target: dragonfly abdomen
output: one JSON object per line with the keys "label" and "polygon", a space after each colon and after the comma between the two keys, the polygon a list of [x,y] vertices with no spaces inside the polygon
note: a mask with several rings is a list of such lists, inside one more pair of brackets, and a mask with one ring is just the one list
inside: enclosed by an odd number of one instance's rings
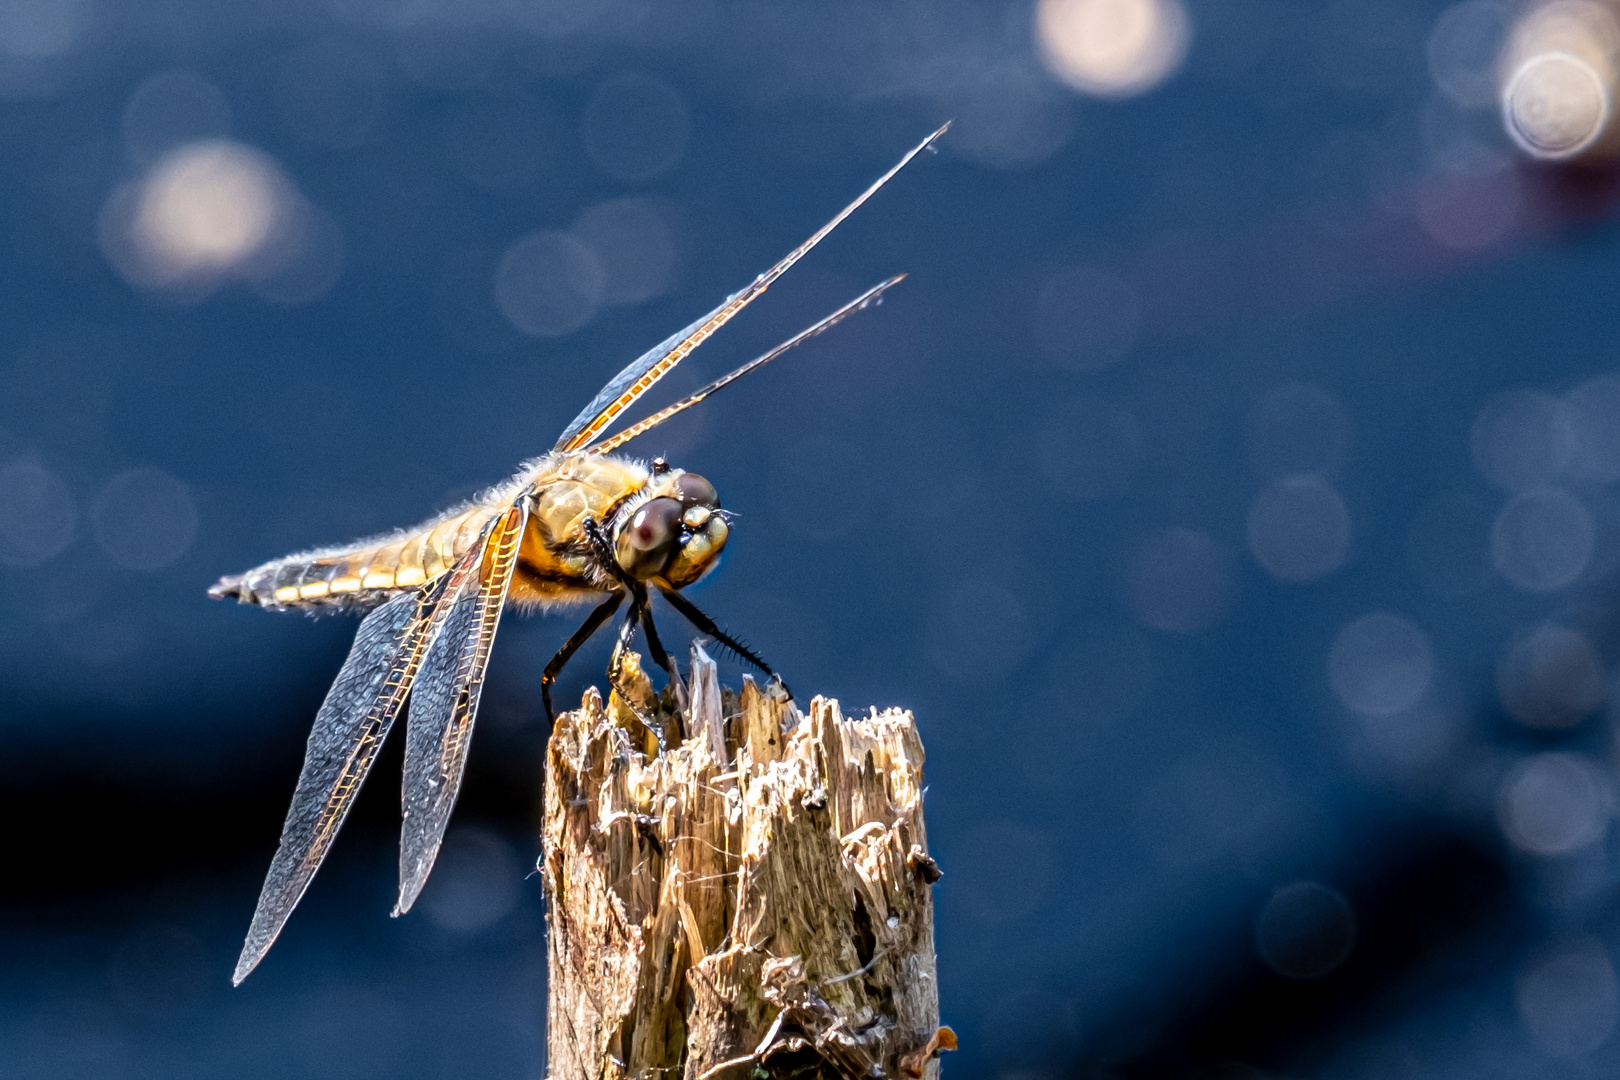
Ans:
{"label": "dragonfly abdomen", "polygon": [[408,531],[360,541],[338,548],[322,549],[274,560],[237,576],[223,578],[209,592],[214,598],[232,598],[269,608],[368,607],[397,590],[416,587],[446,572],[476,541],[484,527],[503,508],[472,504]]}

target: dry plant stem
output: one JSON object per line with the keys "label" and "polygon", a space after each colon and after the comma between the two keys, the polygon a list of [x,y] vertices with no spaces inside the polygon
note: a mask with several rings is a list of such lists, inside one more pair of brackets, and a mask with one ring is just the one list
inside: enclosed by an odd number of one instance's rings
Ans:
{"label": "dry plant stem", "polygon": [[747,679],[740,694],[720,691],[712,661],[694,648],[686,741],[658,756],[646,721],[667,720],[673,704],[656,700],[634,654],[629,654],[607,705],[590,689],[578,711],[559,717],[548,745],[543,864],[549,903],[548,1069],[553,1080],[633,1077],[732,1080],[761,1076],[937,1078],[937,1052],[955,1042],[939,1025],[930,887],[940,874],[927,852],[921,797],[923,752],[911,714],[897,710],[846,721],[834,701],[816,698],[806,718],[773,685],[763,690]]}

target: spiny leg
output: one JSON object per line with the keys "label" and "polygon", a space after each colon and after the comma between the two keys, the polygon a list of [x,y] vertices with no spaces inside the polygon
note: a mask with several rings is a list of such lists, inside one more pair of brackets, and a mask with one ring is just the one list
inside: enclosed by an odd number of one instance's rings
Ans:
{"label": "spiny leg", "polygon": [[624,658],[630,650],[636,628],[641,617],[641,603],[633,603],[622,623],[611,656],[607,673],[610,689],[617,693],[621,702],[654,737],[661,753],[666,747],[664,733],[660,725],[643,713],[636,703],[635,697],[623,681],[623,670]]}
{"label": "spiny leg", "polygon": [[587,619],[565,643],[544,669],[541,687],[544,706],[548,722],[555,723],[555,714],[551,698],[550,689],[564,666],[573,656],[613,614],[624,598],[624,593],[615,593],[591,612]]}
{"label": "spiny leg", "polygon": [[634,598],[633,612],[637,612],[646,630],[649,651],[655,663],[665,670],[675,690],[679,708],[684,711],[686,707],[685,687],[677,667],[664,649],[652,621],[651,606],[645,585],[625,572],[618,562],[600,523],[593,518],[586,518],[583,528],[593,548],[598,565],[617,580]]}
{"label": "spiny leg", "polygon": [[677,710],[674,720],[675,729],[672,733],[677,740],[684,740],[685,736],[681,718],[688,708],[687,695],[676,664],[665,650],[659,638],[652,616],[650,600],[643,588],[637,599],[637,607],[641,624],[646,634],[649,652],[656,663],[665,670],[675,693]]}
{"label": "spiny leg", "polygon": [[[679,593],[671,589],[660,588],[660,591],[667,601],[701,633],[713,638],[756,667],[766,675],[780,679],[768,664],[749,647],[733,638],[719,627],[712,618]],[[783,681],[782,688],[791,700],[792,692]]]}

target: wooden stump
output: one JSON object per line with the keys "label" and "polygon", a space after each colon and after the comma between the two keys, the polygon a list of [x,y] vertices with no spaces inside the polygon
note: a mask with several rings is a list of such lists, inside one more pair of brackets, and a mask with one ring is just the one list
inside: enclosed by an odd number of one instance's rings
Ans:
{"label": "wooden stump", "polygon": [[[927,851],[921,796],[923,751],[911,714],[895,710],[846,721],[834,701],[817,697],[804,717],[775,683],[762,690],[748,679],[739,694],[719,690],[713,661],[694,648],[689,710],[655,698],[633,655],[619,684],[605,708],[596,689],[587,690],[580,710],[560,717],[548,744],[543,867],[548,898],[549,948],[548,1062],[551,1080],[684,1077],[688,1080],[742,1080],[749,1077],[938,1078],[937,1054],[956,1042],[939,1023],[930,887],[941,873]],[[648,721],[688,736],[660,752]]]}

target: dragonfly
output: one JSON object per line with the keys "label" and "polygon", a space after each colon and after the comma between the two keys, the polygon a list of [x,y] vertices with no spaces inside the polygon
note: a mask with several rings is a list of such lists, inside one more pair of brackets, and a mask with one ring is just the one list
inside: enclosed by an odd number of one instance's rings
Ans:
{"label": "dragonfly", "polygon": [[214,584],[208,595],[274,610],[364,612],[353,645],[315,717],[296,789],[232,979],[238,986],[267,954],[325,858],[395,720],[406,713],[398,896],[393,915],[409,912],[433,868],[460,785],[492,646],[503,611],[593,604],[589,615],[544,668],[540,688],[547,719],[555,719],[550,690],[567,661],[627,603],[608,672],[612,684],[638,627],[679,700],[685,698],[680,673],[659,640],[650,600],[656,592],[697,630],[771,677],[774,669],[681,593],[713,569],[729,537],[732,521],[710,480],[656,458],[648,463],[616,453],[629,442],[870,305],[906,275],[888,278],[766,353],[612,436],[607,430],[676,365],[754,300],[949,128],[949,122],[928,136],[801,245],[720,305],[636,359],[610,380],[565,429],[549,453],[524,464],[509,481],[411,529],[277,559]]}

